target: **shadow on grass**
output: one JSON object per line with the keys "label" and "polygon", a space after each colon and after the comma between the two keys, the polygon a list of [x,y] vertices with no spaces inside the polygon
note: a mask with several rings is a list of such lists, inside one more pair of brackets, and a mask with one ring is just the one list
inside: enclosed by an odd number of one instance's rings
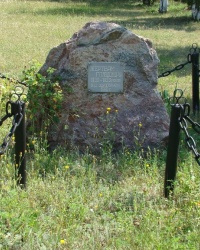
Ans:
{"label": "shadow on grass", "polygon": [[[194,22],[192,19],[189,11],[185,9],[171,9],[167,14],[159,14],[156,5],[148,7],[143,5],[141,2],[130,0],[125,1],[123,0],[104,0],[100,1],[88,0],[74,0],[70,1],[66,0],[45,0],[51,2],[56,2],[61,3],[55,6],[57,7],[49,5],[49,8],[45,9],[40,9],[33,11],[29,9],[27,14],[42,15],[52,15],[73,16],[77,17],[82,15],[83,16],[93,17],[97,16],[105,17],[105,22],[109,17],[109,22],[113,22],[132,30],[137,34],[141,30],[160,30],[164,29],[181,30],[187,31],[188,33],[197,31],[197,25],[190,25]],[[183,47],[182,45],[170,48],[159,45],[156,49],[160,61],[159,68],[159,74],[171,69],[180,64],[187,62],[187,57],[190,51],[190,49],[193,43],[197,43],[199,41],[192,41],[187,47]],[[174,75],[178,77],[182,75],[186,76],[191,74],[191,65],[186,65],[183,69],[172,73]]]}
{"label": "shadow on grass", "polygon": [[[128,20],[128,18],[124,20],[119,21],[119,19],[113,20],[112,21],[120,24],[128,28],[138,29],[138,30],[142,28],[145,29],[155,29],[153,30],[160,29],[184,30],[188,32],[193,32],[198,30],[198,28],[196,27],[187,27],[189,24],[195,22],[189,16],[185,14],[184,16],[175,17],[171,16],[171,17],[159,14],[160,13],[155,13],[150,16],[151,15],[144,15],[144,13],[140,13],[141,16],[138,15],[136,18],[133,14]],[[138,11],[137,14],[139,14]]]}
{"label": "shadow on grass", "polygon": [[133,1],[112,0],[106,1],[107,0],[101,1],[84,0],[80,1],[76,0],[70,2],[62,0],[61,1],[51,0],[47,0],[50,2],[56,2],[60,3],[60,6],[53,7],[43,10],[37,10],[33,13],[31,9],[28,13],[36,15],[52,15],[75,16],[79,16],[81,15],[91,17],[98,16],[105,17],[105,22],[107,17],[116,17],[112,21],[121,25],[128,28],[141,29],[159,29],[163,28],[167,29],[184,30],[188,32],[193,32],[197,30],[197,27],[187,27],[190,23],[194,22],[191,17],[191,12],[187,10],[172,9],[165,14],[158,13],[158,5],[150,6],[151,7],[144,6],[141,2]]}
{"label": "shadow on grass", "polygon": [[[188,62],[188,55],[192,46],[192,42],[191,45],[183,47],[181,45],[169,49],[166,47],[160,47],[156,49],[160,61],[159,68],[159,75],[164,72],[170,70],[174,69],[177,66],[181,64],[184,64]],[[191,63],[187,63],[183,68],[179,70],[175,70],[175,71],[171,73],[177,77],[183,76],[187,76],[192,74],[192,65]]]}

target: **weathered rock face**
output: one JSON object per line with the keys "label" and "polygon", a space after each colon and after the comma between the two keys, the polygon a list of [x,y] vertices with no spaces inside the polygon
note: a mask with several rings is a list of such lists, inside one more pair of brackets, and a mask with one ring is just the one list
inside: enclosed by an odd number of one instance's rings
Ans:
{"label": "weathered rock face", "polygon": [[[44,75],[49,67],[55,68],[55,75],[58,75],[61,79],[60,83],[64,93],[64,102],[60,122],[56,126],[52,126],[49,133],[49,142],[51,147],[58,145],[65,145],[71,147],[77,147],[83,151],[88,148],[95,153],[99,152],[100,148],[106,145],[112,145],[117,152],[123,146],[133,149],[137,146],[148,147],[152,148],[161,146],[161,145],[168,135],[169,118],[167,114],[161,98],[156,89],[157,81],[157,66],[159,62],[156,52],[152,47],[151,42],[114,23],[96,22],[92,22],[86,24],[81,30],[73,35],[72,38],[56,47],[51,50],[40,72]],[[92,93],[88,91],[88,64],[92,62],[119,62],[123,65],[124,75],[124,82],[123,93]]]}

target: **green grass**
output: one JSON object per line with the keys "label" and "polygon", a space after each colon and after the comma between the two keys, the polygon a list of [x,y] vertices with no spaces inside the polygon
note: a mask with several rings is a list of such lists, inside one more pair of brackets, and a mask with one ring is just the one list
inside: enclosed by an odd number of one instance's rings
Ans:
{"label": "green grass", "polygon": [[[66,152],[62,149],[58,149],[50,154],[47,150],[46,141],[32,137],[27,148],[27,189],[23,190],[15,185],[13,142],[5,155],[1,156],[0,181],[0,249],[17,250],[59,249],[74,250],[78,249],[85,250],[91,249],[122,250],[186,249],[193,250],[200,249],[200,240],[199,236],[200,228],[200,169],[192,156],[185,147],[181,136],[177,177],[174,196],[167,200],[163,196],[163,192],[166,150],[149,152],[147,158],[142,158],[140,151],[133,153],[126,150],[118,155],[113,155],[105,150],[102,156],[95,156],[88,153],[81,155],[76,151],[72,152]],[[185,4],[171,1],[167,15],[158,13],[158,1],[151,7],[142,6],[141,2],[130,1],[34,1],[4,0],[0,2],[0,72],[20,79],[24,67],[34,60],[43,63],[50,49],[68,39],[87,22],[97,20],[116,22],[126,27],[138,35],[146,37],[152,41],[160,59],[159,73],[172,68],[179,64],[187,61],[187,55],[193,43],[199,43],[200,31],[199,27],[200,23],[192,21],[190,12]],[[187,65],[181,71],[177,71],[165,78],[159,78],[158,87],[160,91],[167,90],[171,95],[176,85],[185,90],[185,95],[191,97],[191,65]],[[1,116],[5,114],[5,94],[12,91],[14,84],[0,80]],[[11,121],[0,128],[1,142],[11,126]]]}
{"label": "green grass", "polygon": [[[164,164],[162,158],[158,152],[144,160],[135,155],[125,152],[114,159],[112,155],[100,158],[87,154],[80,156],[76,154],[60,152],[59,150],[50,156],[44,148],[37,146],[38,141],[34,141],[36,150],[34,156],[30,153],[28,162],[28,185],[26,191],[14,186],[12,175],[14,166],[8,155],[2,158],[1,176],[5,178],[1,182],[1,239],[2,249],[199,249],[200,244],[199,235],[199,229],[200,204],[199,199],[200,175],[199,170],[190,155],[185,161],[181,161],[174,198],[168,200],[163,197],[163,186]],[[43,172],[44,168],[48,172],[53,172],[48,174]]]}
{"label": "green grass", "polygon": [[[124,1],[79,1],[62,1],[58,2],[50,1],[4,1],[0,3],[1,26],[0,29],[1,38],[0,43],[0,55],[1,59],[0,66],[0,72],[6,73],[12,76],[20,76],[20,73],[29,62],[33,60],[44,62],[49,50],[53,47],[68,39],[87,22],[97,20],[110,21],[118,23],[126,27],[137,34],[148,38],[152,41],[160,59],[160,66],[159,71],[160,73],[167,68],[171,68],[186,61],[190,48],[193,43],[198,43],[199,37],[199,23],[191,20],[191,12],[187,10],[186,5],[171,1],[170,2],[169,10],[167,14],[162,14],[158,13],[159,2],[150,7],[143,7],[143,5],[137,2],[131,1],[124,3]],[[181,87],[189,82],[190,67],[186,67],[184,71],[175,73],[176,77],[179,76],[178,82]],[[176,78],[170,76],[167,80],[160,79],[160,84],[166,86],[170,82],[177,82]]]}

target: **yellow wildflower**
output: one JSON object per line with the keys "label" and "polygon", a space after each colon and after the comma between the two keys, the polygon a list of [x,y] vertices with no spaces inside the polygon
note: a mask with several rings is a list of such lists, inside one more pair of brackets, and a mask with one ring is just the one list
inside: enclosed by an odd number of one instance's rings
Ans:
{"label": "yellow wildflower", "polygon": [[142,127],[142,123],[141,122],[137,125],[141,128]]}
{"label": "yellow wildflower", "polygon": [[60,242],[60,244],[65,244],[65,240],[63,239],[61,239]]}
{"label": "yellow wildflower", "polygon": [[107,109],[108,112],[112,110],[111,109],[109,106]]}
{"label": "yellow wildflower", "polygon": [[197,203],[196,201],[196,206],[199,207],[200,207],[200,201],[198,201]]}
{"label": "yellow wildflower", "polygon": [[65,169],[68,170],[69,168],[68,164],[67,166],[66,164]]}

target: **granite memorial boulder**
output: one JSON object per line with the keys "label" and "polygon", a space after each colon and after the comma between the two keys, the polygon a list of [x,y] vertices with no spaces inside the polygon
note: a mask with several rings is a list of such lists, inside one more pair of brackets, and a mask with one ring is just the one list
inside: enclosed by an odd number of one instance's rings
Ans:
{"label": "granite memorial boulder", "polygon": [[64,100],[59,123],[50,127],[48,139],[51,149],[59,145],[69,148],[77,148],[83,152],[87,149],[94,153],[99,153],[103,147],[112,147],[112,151],[118,151],[124,147],[134,150],[136,147],[149,148],[151,149],[160,147],[165,144],[169,130],[169,118],[163,102],[157,89],[158,74],[157,69],[159,61],[157,54],[150,40],[139,36],[135,34],[131,31],[115,23],[99,22],[89,22],[68,40],[62,43],[50,51],[45,62],[39,72],[45,75],[50,67],[55,69],[54,75],[60,77],[60,85],[63,90]]}

